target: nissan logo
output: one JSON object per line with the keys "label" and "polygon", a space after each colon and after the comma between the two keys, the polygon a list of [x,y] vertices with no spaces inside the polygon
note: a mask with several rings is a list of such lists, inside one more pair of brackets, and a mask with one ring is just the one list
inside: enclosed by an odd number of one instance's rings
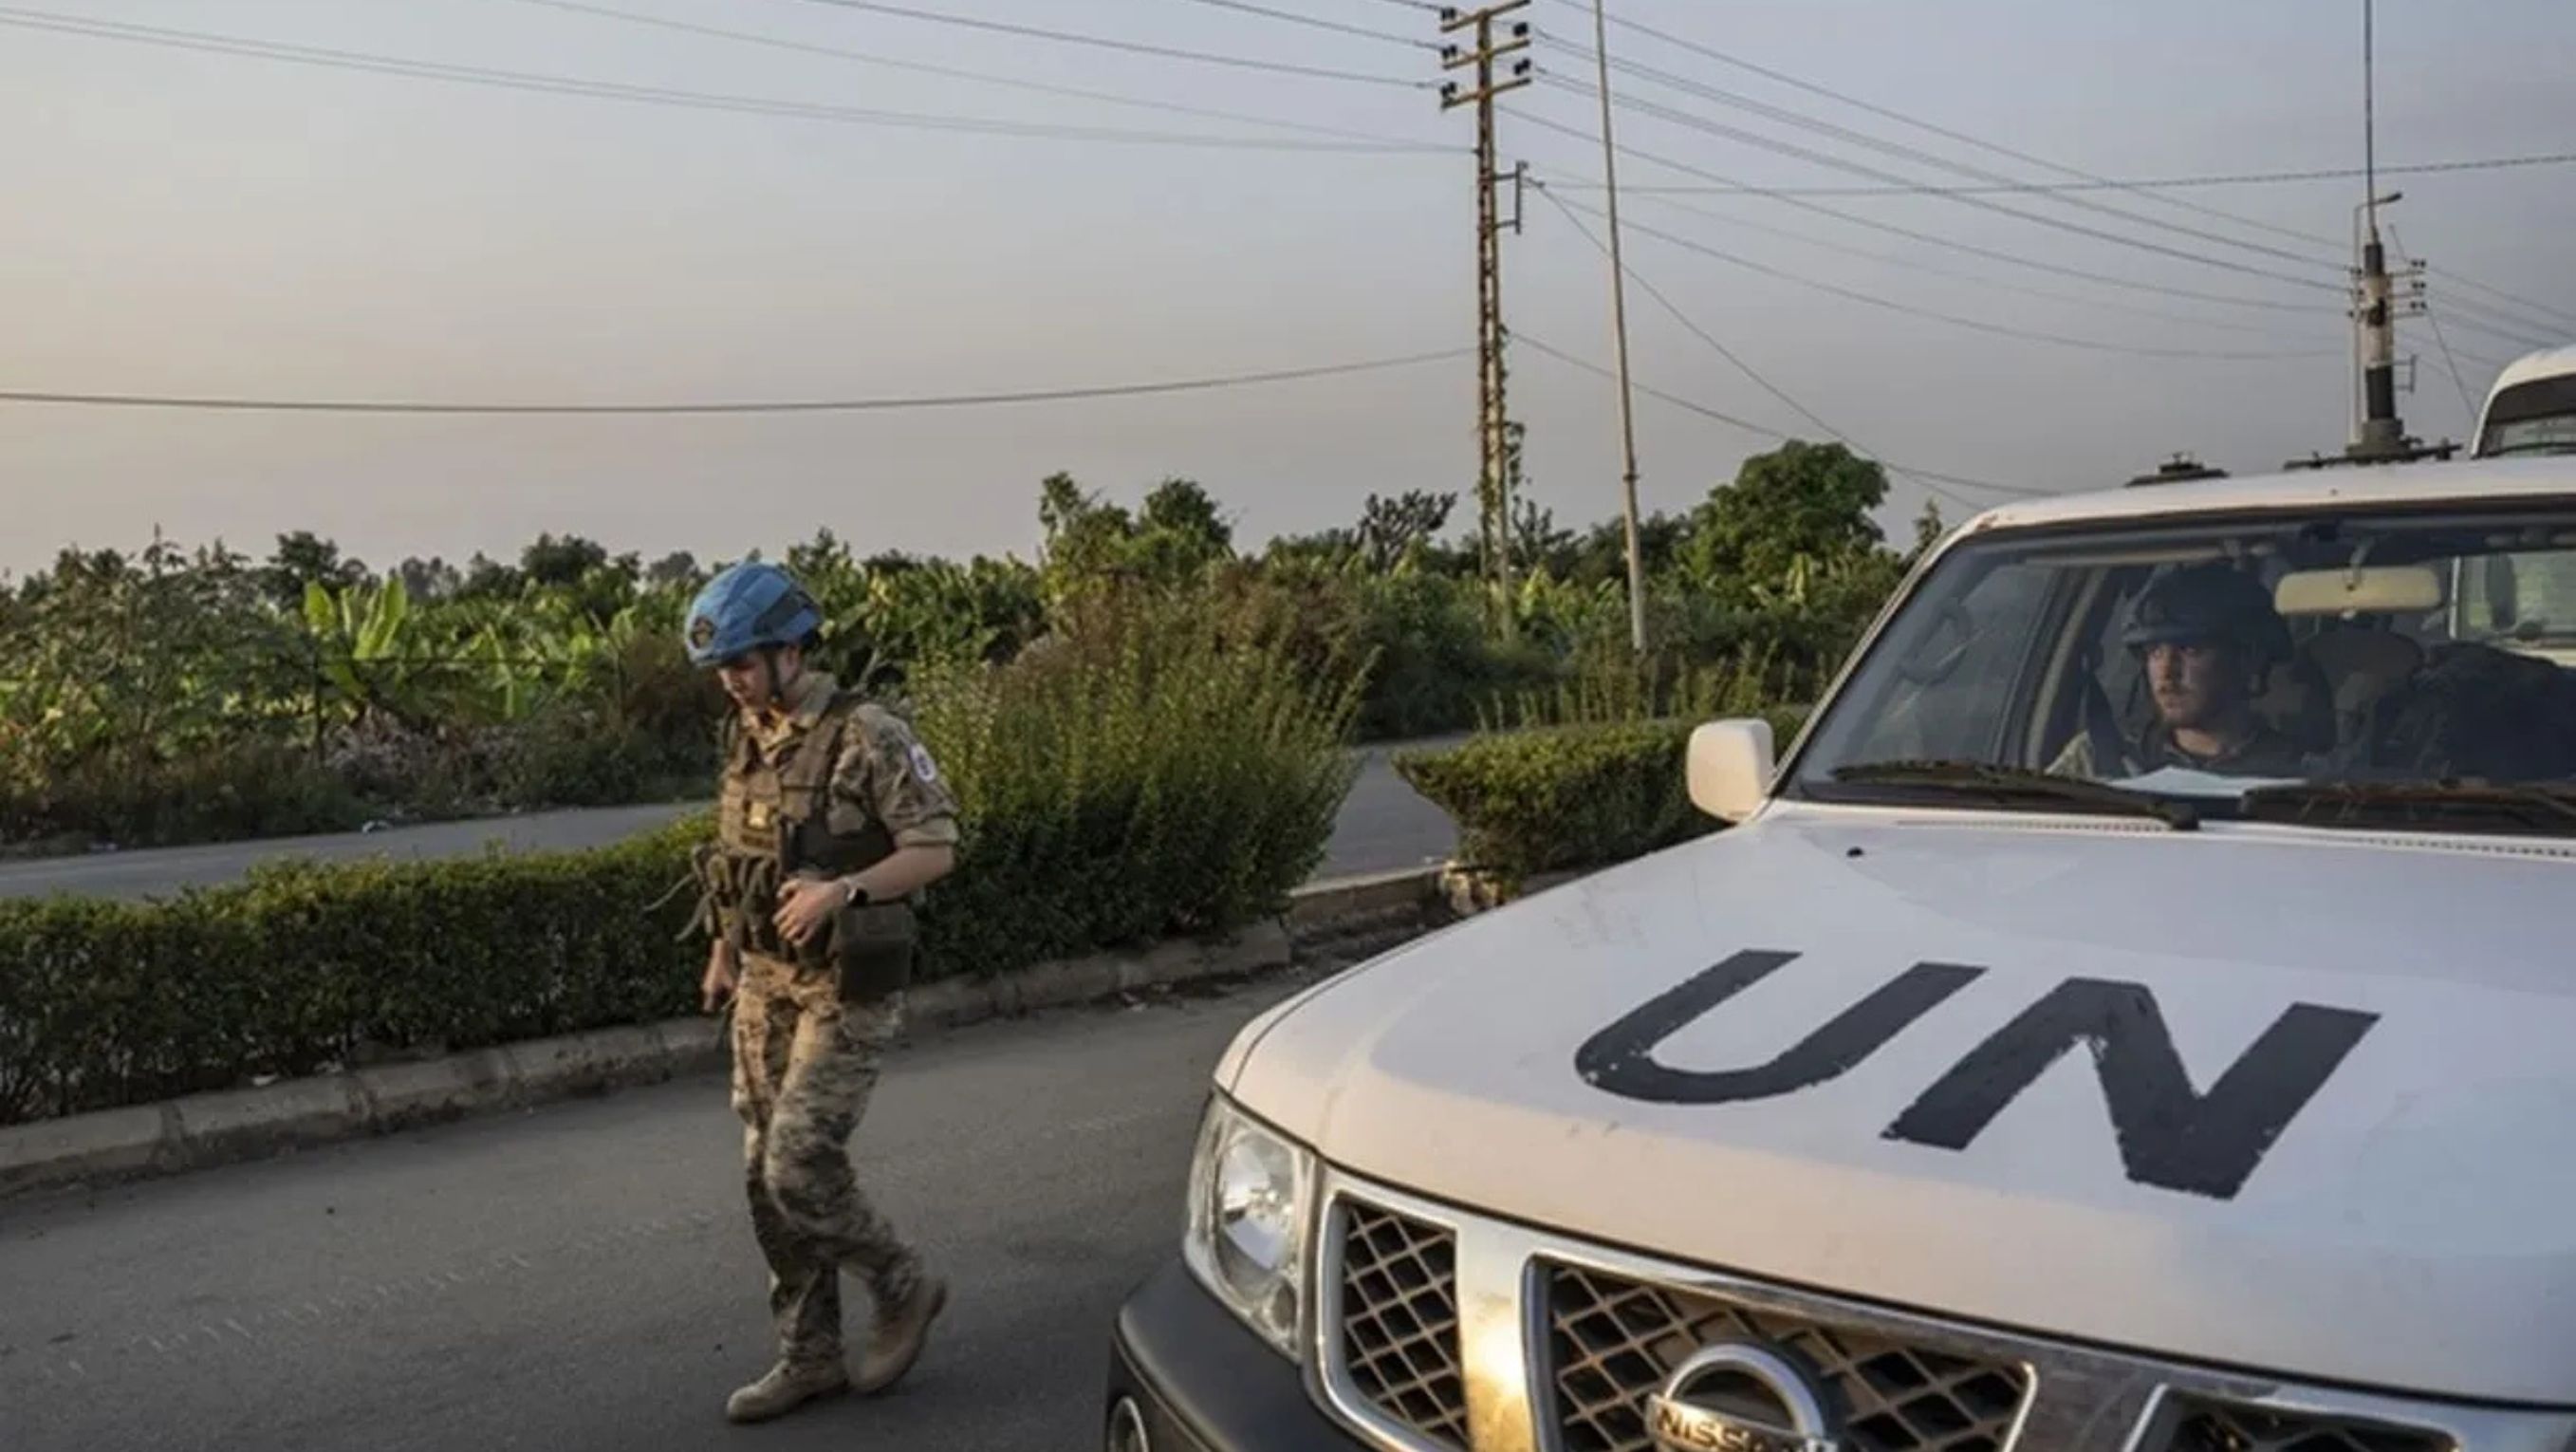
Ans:
{"label": "nissan logo", "polygon": [[1785,1349],[1758,1343],[1730,1343],[1705,1348],[1678,1365],[1647,1402],[1647,1426],[1657,1452],[1841,1452],[1840,1430],[1819,1380]]}

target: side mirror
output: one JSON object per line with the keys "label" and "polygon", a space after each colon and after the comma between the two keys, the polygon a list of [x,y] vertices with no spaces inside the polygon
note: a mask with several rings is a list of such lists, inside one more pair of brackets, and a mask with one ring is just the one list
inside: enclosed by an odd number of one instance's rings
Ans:
{"label": "side mirror", "polygon": [[1696,728],[1687,744],[1687,781],[1691,802],[1707,814],[1728,822],[1741,822],[1760,807],[1769,790],[1775,766],[1772,728],[1767,720],[1752,718],[1709,722]]}

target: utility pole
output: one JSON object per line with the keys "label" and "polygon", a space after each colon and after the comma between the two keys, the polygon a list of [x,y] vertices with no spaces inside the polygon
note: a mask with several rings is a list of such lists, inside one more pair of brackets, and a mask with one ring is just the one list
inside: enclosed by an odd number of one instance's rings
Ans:
{"label": "utility pole", "polygon": [[2339,464],[2381,464],[2450,457],[2457,447],[2447,441],[2431,445],[2407,436],[2396,408],[2396,318],[2424,312],[2422,260],[2411,262],[2402,281],[2391,277],[2378,223],[2379,208],[2400,201],[2402,192],[2376,192],[2375,157],[2374,0],[2362,0],[2365,157],[2365,196],[2353,209],[2353,301],[2355,388],[2352,432],[2340,459],[2313,454],[2309,460],[2289,460],[2289,468],[2313,468]]}
{"label": "utility pole", "polygon": [[1624,294],[1624,280],[1607,46],[1605,0],[1594,0],[1595,40],[1607,202],[1608,236],[1622,457],[1623,504],[1633,652],[1642,659],[1647,647],[1644,582],[1637,499],[1638,479]]}
{"label": "utility pole", "polygon": [[[1532,83],[1526,58],[1511,65],[1509,79],[1497,78],[1497,62],[1531,47],[1527,23],[1513,23],[1509,40],[1496,43],[1497,20],[1528,5],[1531,0],[1498,0],[1477,10],[1443,9],[1439,18],[1443,35],[1472,29],[1474,42],[1470,50],[1453,43],[1442,46],[1443,70],[1474,66],[1474,87],[1463,90],[1455,80],[1441,86],[1442,110],[1470,104],[1476,108],[1477,227],[1480,381],[1479,424],[1481,461],[1480,498],[1483,545],[1501,633],[1508,640],[1516,634],[1511,561],[1512,527],[1508,457],[1512,448],[1506,404],[1500,258],[1501,217],[1498,196],[1501,175],[1497,157],[1494,102],[1498,96]],[[1517,189],[1521,173],[1514,169],[1516,196],[1512,227],[1518,228]]]}
{"label": "utility pole", "polygon": [[2348,449],[2356,458],[2388,456],[2402,447],[2403,431],[2394,406],[2394,321],[2390,308],[2390,281],[2378,225],[2378,207],[2398,199],[2399,193],[2383,199],[2376,193],[2375,154],[2374,0],[2362,0],[2365,145],[2365,196],[2356,213],[2357,270],[2354,316],[2359,333],[2362,373],[2362,421]]}
{"label": "utility pole", "polygon": [[2347,450],[2355,459],[2386,460],[2405,456],[2409,447],[2395,403],[2395,320],[2401,310],[2411,315],[2422,312],[2420,264],[2409,269],[2413,295],[2398,300],[2377,223],[2377,208],[2400,199],[2402,192],[2372,197],[2356,208],[2357,260],[2353,311],[2360,355],[2361,419]]}

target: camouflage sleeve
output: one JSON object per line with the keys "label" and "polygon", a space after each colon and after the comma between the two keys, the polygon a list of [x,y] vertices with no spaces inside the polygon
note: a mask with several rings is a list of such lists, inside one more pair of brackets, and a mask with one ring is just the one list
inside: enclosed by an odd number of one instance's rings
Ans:
{"label": "camouflage sleeve", "polygon": [[886,826],[898,846],[950,845],[958,841],[957,803],[931,755],[904,720],[877,706],[861,706],[853,716],[836,765],[834,788],[868,811]]}

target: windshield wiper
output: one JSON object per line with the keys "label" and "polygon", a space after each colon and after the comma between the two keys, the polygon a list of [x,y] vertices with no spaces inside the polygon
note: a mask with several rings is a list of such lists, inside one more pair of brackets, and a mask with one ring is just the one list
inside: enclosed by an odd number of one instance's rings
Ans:
{"label": "windshield wiper", "polygon": [[1922,789],[1977,798],[2003,805],[2035,805],[2158,819],[2175,830],[2194,830],[2200,825],[2200,811],[2190,803],[2094,781],[2033,770],[1965,760],[1900,760],[1846,765],[1833,771],[1836,782]]}
{"label": "windshield wiper", "polygon": [[2576,833],[2576,785],[2557,783],[2494,783],[2428,780],[2392,782],[2325,782],[2264,787],[2248,791],[2240,801],[2240,814],[2248,819],[2330,826],[2399,824],[2431,827],[2505,824],[2545,833]]}

